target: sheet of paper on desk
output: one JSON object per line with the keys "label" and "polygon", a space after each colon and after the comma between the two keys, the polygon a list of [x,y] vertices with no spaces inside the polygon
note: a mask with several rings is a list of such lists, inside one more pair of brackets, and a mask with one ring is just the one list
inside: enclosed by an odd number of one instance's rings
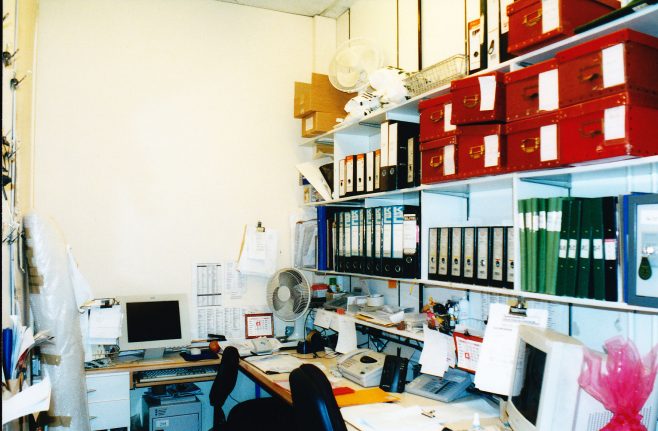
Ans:
{"label": "sheet of paper on desk", "polygon": [[478,364],[474,381],[477,389],[502,395],[509,395],[513,377],[517,367],[515,362],[518,338],[518,327],[522,324],[546,329],[548,318],[548,311],[530,308],[526,310],[526,316],[509,313],[510,306],[503,304],[491,304],[489,312],[489,318],[480,352]]}
{"label": "sheet of paper on desk", "polygon": [[355,350],[357,346],[356,326],[354,321],[346,316],[336,315],[338,330],[338,338],[336,348],[336,352],[345,353]]}
{"label": "sheet of paper on desk", "polygon": [[423,411],[433,410],[434,407],[429,408],[416,406],[404,407],[399,405],[387,403],[380,403],[357,406],[345,407],[341,409],[342,416],[348,423],[362,431],[435,431],[439,429],[441,424],[438,417],[431,418],[422,414]]}
{"label": "sheet of paper on desk", "polygon": [[121,336],[121,327],[122,315],[120,307],[117,305],[110,308],[97,308],[95,307],[90,309],[89,328],[89,339],[115,339]]}
{"label": "sheet of paper on desk", "polygon": [[2,423],[3,425],[17,418],[33,413],[48,410],[50,405],[51,385],[49,378],[46,376],[41,382],[33,385],[16,394],[10,398],[2,401]]}
{"label": "sheet of paper on desk", "polygon": [[464,401],[458,401],[447,404],[441,404],[436,406],[435,411],[436,415],[442,423],[449,423],[472,420],[474,413],[479,413],[481,418],[495,417],[499,417],[499,409],[481,398],[472,397],[470,398],[465,398]]}
{"label": "sheet of paper on desk", "polygon": [[425,374],[429,374],[442,377],[448,366],[455,366],[455,361],[453,343],[453,339],[448,335],[442,333],[436,330],[429,329],[427,325],[424,325],[423,330],[424,339],[423,349],[419,361],[421,365],[421,372]]}
{"label": "sheet of paper on desk", "polygon": [[245,358],[245,360],[258,368],[262,371],[268,373],[288,373],[302,365],[304,363],[297,358],[289,355],[267,355],[263,356],[253,356]]}

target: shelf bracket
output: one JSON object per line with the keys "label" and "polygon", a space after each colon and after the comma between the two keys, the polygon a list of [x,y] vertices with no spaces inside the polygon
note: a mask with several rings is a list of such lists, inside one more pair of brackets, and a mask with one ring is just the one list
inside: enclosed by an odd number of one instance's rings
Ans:
{"label": "shelf bracket", "polygon": [[441,190],[428,190],[427,193],[440,194],[453,197],[461,198],[466,200],[466,221],[470,220],[470,191],[460,192],[461,191]]}
{"label": "shelf bracket", "polygon": [[381,128],[381,124],[379,123],[361,122],[357,123],[362,126],[376,128]]}
{"label": "shelf bracket", "polygon": [[566,177],[564,180],[558,179],[553,179],[531,178],[520,178],[521,181],[531,183],[563,188],[570,190],[572,186],[570,179],[570,177]]}

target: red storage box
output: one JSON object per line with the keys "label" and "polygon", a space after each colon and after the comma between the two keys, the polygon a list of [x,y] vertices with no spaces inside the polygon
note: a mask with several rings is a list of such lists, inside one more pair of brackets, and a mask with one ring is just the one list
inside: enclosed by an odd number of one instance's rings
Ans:
{"label": "red storage box", "polygon": [[423,143],[420,144],[421,160],[421,183],[428,184],[451,179],[456,178],[457,170],[456,162],[457,158],[457,135],[452,135],[447,137]]}
{"label": "red storage box", "polygon": [[506,124],[505,129],[507,144],[507,167],[509,171],[517,171],[538,169],[563,165],[560,156],[560,150],[558,124],[560,112],[554,112]]}
{"label": "red storage box", "polygon": [[504,72],[493,72],[485,74],[473,76],[457,80],[451,81],[452,107],[451,123],[457,125],[492,122],[505,122],[505,114]]}
{"label": "red storage box", "polygon": [[606,95],[629,91],[646,92],[658,98],[658,38],[631,30],[625,29],[582,44],[555,54],[559,64],[560,98],[560,106],[564,107]]}
{"label": "red storage box", "polygon": [[499,124],[490,124],[486,125],[475,125],[458,127],[458,143],[459,149],[457,157],[458,173],[458,178],[467,178],[481,175],[502,173],[506,171],[505,158],[506,160],[505,145],[504,126]]}
{"label": "red storage box", "polygon": [[553,111],[559,109],[558,92],[558,79],[557,62],[554,58],[513,72],[506,73],[504,78],[506,99],[506,121],[514,121],[538,115],[542,113]]}
{"label": "red storage box", "polygon": [[419,139],[421,143],[451,135],[456,133],[456,126],[451,123],[452,101],[452,95],[449,93],[429,100],[424,100],[420,102],[418,108],[420,115],[420,134]]}
{"label": "red storage box", "polygon": [[606,14],[620,7],[619,1],[615,0],[518,0],[507,6],[507,14],[509,18],[508,52],[515,54],[522,54],[570,36],[574,34],[574,29],[579,26]]}
{"label": "red storage box", "polygon": [[658,133],[658,104],[655,98],[642,93],[620,93],[562,109],[563,116],[559,123],[559,137],[561,144],[561,152],[560,157],[564,163],[578,163],[602,159],[617,158],[640,157],[658,154],[658,144],[656,140]]}

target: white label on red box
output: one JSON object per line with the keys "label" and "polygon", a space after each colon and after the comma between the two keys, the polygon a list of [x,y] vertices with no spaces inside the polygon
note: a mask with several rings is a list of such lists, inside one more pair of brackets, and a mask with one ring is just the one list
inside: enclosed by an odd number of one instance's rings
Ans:
{"label": "white label on red box", "polygon": [[451,123],[452,107],[452,103],[449,103],[444,105],[444,131],[451,131],[456,129],[456,126]]}
{"label": "white label on red box", "polygon": [[454,175],[456,171],[455,170],[455,148],[454,144],[444,146],[444,175]]}
{"label": "white label on red box", "polygon": [[554,160],[558,159],[557,130],[557,124],[553,124],[549,125],[540,127],[540,161],[542,162]]}
{"label": "white label on red box", "polygon": [[625,105],[624,105],[612,108],[609,108],[604,111],[604,140],[609,140],[625,138]]}
{"label": "white label on red box", "polygon": [[625,82],[624,44],[620,43],[604,49],[602,51],[602,62],[603,84],[604,88],[622,84]]}
{"label": "white label on red box", "polygon": [[554,30],[558,28],[560,24],[559,0],[542,0],[541,18],[542,22],[542,33],[546,33],[550,31]]}
{"label": "white label on red box", "polygon": [[499,154],[499,139],[498,135],[489,135],[484,137],[485,154],[484,161],[484,167],[491,167],[498,166]]}
{"label": "white label on red box", "polygon": [[559,108],[558,76],[558,69],[553,69],[539,74],[538,78],[539,96],[539,110],[544,111],[551,111]]}
{"label": "white label on red box", "polygon": [[495,105],[496,89],[496,81],[495,76],[492,75],[488,76],[482,76],[478,77],[479,84],[480,88],[480,111],[484,111],[493,110]]}

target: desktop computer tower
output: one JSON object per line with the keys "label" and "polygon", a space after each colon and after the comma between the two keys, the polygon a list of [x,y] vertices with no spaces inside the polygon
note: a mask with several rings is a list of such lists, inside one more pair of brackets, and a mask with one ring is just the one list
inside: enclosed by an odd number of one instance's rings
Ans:
{"label": "desktop computer tower", "polygon": [[202,421],[202,408],[200,400],[195,396],[175,397],[166,400],[146,396],[142,397],[143,429],[146,431],[201,431]]}

